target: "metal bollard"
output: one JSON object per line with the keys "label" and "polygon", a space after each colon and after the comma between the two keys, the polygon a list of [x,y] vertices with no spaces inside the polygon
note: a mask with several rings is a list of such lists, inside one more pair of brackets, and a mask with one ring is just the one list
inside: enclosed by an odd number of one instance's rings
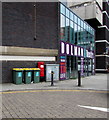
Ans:
{"label": "metal bollard", "polygon": [[78,86],[81,86],[81,73],[82,72],[78,71]]}
{"label": "metal bollard", "polygon": [[51,73],[51,86],[54,86],[53,80],[53,76],[54,72],[52,70]]}

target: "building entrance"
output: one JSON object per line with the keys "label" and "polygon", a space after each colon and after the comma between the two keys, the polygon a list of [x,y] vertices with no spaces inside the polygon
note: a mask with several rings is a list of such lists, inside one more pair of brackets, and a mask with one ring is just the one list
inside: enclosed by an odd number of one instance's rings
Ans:
{"label": "building entrance", "polygon": [[67,56],[67,65],[66,63],[67,67],[66,65],[67,69],[66,73],[67,71],[66,75],[67,73],[67,79],[72,79],[77,78],[78,74],[78,68],[77,64],[78,66],[77,59],[79,59],[75,56]]}

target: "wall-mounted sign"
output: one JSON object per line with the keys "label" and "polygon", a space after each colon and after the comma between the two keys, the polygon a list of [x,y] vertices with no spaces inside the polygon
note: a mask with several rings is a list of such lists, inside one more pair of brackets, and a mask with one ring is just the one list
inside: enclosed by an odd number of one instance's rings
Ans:
{"label": "wall-mounted sign", "polygon": [[64,56],[60,56],[60,78],[61,80],[66,79],[66,57]]}
{"label": "wall-mounted sign", "polygon": [[61,55],[65,55],[78,56],[83,57],[94,58],[94,53],[91,51],[87,51],[89,50],[85,49],[82,47],[71,44],[63,42],[62,40],[61,43],[61,52],[60,50]]}

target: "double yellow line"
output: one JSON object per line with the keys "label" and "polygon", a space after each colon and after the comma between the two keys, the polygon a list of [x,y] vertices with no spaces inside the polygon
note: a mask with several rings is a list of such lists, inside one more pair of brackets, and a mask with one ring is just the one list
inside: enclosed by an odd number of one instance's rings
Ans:
{"label": "double yellow line", "polygon": [[10,91],[4,92],[0,92],[0,94],[8,94],[21,93],[30,93],[43,92],[84,92],[97,93],[109,93],[109,91],[105,91],[91,90],[69,90],[65,89],[67,90],[32,90],[18,91]]}

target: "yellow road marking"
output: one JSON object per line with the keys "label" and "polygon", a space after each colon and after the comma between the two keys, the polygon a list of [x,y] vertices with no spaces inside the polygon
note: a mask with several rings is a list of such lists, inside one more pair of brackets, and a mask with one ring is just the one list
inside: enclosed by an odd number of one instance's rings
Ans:
{"label": "yellow road marking", "polygon": [[41,92],[89,92],[102,93],[109,93],[109,91],[103,91],[89,90],[32,90],[30,91],[12,91],[4,92],[0,92],[0,94],[6,94],[19,93],[28,93]]}

